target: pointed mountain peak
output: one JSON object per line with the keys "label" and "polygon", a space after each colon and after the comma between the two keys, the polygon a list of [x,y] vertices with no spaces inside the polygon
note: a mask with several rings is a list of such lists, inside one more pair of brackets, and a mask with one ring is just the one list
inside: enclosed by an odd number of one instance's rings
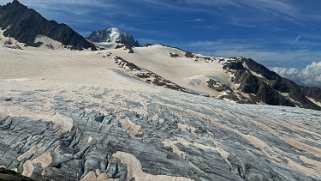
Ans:
{"label": "pointed mountain peak", "polygon": [[26,6],[21,3],[17,0],[13,0],[12,2],[7,4],[7,6],[17,7],[21,7],[28,8]]}
{"label": "pointed mountain peak", "polygon": [[17,0],[13,0],[12,3],[12,4],[21,5],[23,5]]}
{"label": "pointed mountain peak", "polygon": [[139,41],[136,41],[132,35],[122,32],[116,27],[112,27],[110,28],[106,28],[94,31],[95,32],[92,32],[88,38],[90,40],[97,43],[107,42],[116,43],[121,43],[130,47],[136,47],[140,46],[138,42]]}
{"label": "pointed mountain peak", "polygon": [[14,38],[19,42],[24,44],[27,46],[33,46],[37,47],[42,45],[43,43],[37,42],[37,37],[47,37],[55,41],[59,42],[66,47],[73,49],[79,50],[88,49],[96,50],[96,47],[82,36],[76,32],[68,26],[64,24],[59,24],[54,21],[49,21],[42,16],[37,12],[20,3],[18,0],[14,0],[11,2],[4,6],[1,6],[0,17],[0,28],[6,30],[2,33],[6,37],[10,37]]}

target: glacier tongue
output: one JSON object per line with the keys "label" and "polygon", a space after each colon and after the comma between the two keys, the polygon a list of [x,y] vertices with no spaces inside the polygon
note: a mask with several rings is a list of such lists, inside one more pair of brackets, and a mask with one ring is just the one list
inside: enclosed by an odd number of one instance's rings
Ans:
{"label": "glacier tongue", "polygon": [[[321,113],[317,111],[285,107],[281,107],[250,105],[240,105],[219,100],[172,91],[165,90],[157,92],[119,90],[94,87],[81,87],[67,91],[61,87],[53,89],[32,89],[31,87],[27,90],[1,91],[0,102],[0,145],[2,145],[0,164],[10,169],[15,168],[24,175],[39,179],[66,180],[99,180],[98,178],[125,180],[188,180],[320,180],[320,167],[321,147],[318,141],[321,137],[320,126]],[[62,120],[72,121],[72,129],[66,129]]]}

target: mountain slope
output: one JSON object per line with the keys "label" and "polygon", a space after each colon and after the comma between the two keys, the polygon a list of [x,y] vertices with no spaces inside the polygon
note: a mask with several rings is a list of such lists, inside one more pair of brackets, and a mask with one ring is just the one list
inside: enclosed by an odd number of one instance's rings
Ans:
{"label": "mountain slope", "polygon": [[[273,105],[295,106],[312,109],[320,110],[321,106],[320,89],[300,86],[295,83],[276,74],[254,60],[240,57],[238,58],[208,57],[187,52],[174,48],[164,46],[134,47],[139,45],[132,36],[121,32],[116,28],[106,29],[94,31],[88,38],[94,42],[102,42],[114,44],[117,50],[112,49],[109,51],[113,57],[120,57],[123,65],[125,61],[145,70],[145,73],[133,73],[145,82],[191,93],[235,101],[241,103],[251,103],[258,104],[263,103]],[[31,46],[39,46],[43,44],[53,49],[64,46],[73,49],[81,50],[89,48],[96,49],[96,47],[66,25],[57,23],[53,21],[48,21],[39,14],[14,0],[13,2],[0,7],[0,42],[6,47],[17,49],[22,49],[23,44]],[[124,47],[117,45],[117,43],[121,43]],[[126,52],[130,51],[131,55]]]}
{"label": "mountain slope", "polygon": [[6,31],[2,34],[7,37],[12,37],[21,43],[23,43],[28,46],[39,46],[43,43],[35,42],[37,36],[45,36],[50,38],[56,41],[60,42],[67,47],[78,50],[89,49],[96,50],[95,46],[73,30],[65,24],[59,24],[54,21],[48,21],[35,11],[26,7],[16,0],[12,2],[0,7],[0,28]]}
{"label": "mountain slope", "polygon": [[121,31],[117,28],[104,28],[106,29],[97,30],[91,33],[87,39],[97,43],[120,43],[125,45],[129,47],[138,47],[140,46],[138,42],[135,40],[133,36],[126,33],[120,32]]}
{"label": "mountain slope", "polygon": [[[39,180],[106,180],[110,179],[123,180],[182,180],[187,181],[216,180],[220,181],[231,180],[263,180],[306,181],[320,180],[320,146],[317,139],[321,137],[320,128],[320,112],[296,108],[255,105],[241,105],[216,99],[193,95],[146,85],[130,77],[125,77],[120,80],[137,83],[135,88],[117,87],[117,82],[112,83],[116,75],[108,77],[98,77],[88,74],[92,81],[99,79],[100,83],[105,81],[109,84],[85,85],[79,86],[78,82],[71,81],[67,84],[50,80],[33,79],[22,81],[1,81],[0,95],[0,144],[5,149],[0,149],[0,164],[9,168],[15,168],[24,175]],[[86,60],[91,73],[97,70],[101,71],[98,62]],[[71,63],[63,74],[74,74],[74,67]],[[79,59],[65,61],[76,64]],[[113,83],[117,88],[108,85]],[[103,73],[108,73],[107,68]]]}
{"label": "mountain slope", "polygon": [[[321,107],[308,99],[308,97],[311,95],[306,93],[304,89],[309,89],[298,85],[292,81],[282,77],[258,63],[251,59],[247,59],[243,58],[238,62],[245,64],[243,68],[247,68],[247,70],[235,68],[237,72],[236,77],[236,82],[242,83],[240,88],[239,88],[242,92],[255,94],[259,99],[266,103],[273,105],[278,105],[295,106],[312,109],[321,110]],[[317,101],[321,102],[321,98],[316,98]]]}
{"label": "mountain slope", "polygon": [[[121,57],[125,61],[150,71],[167,80],[183,88],[185,88],[186,92],[235,101],[241,103],[251,103],[258,104],[263,103],[273,105],[294,106],[312,109],[320,110],[321,99],[317,96],[320,89],[311,89],[300,86],[293,82],[280,76],[258,63],[251,59],[239,57],[226,58],[222,57],[208,57],[187,52],[178,49],[160,45],[153,45],[146,47],[141,47],[133,48],[133,53],[129,53],[121,49],[109,49],[109,56],[103,55],[104,57],[111,58]],[[155,79],[146,75],[141,78],[144,71],[139,71],[142,73],[138,74],[136,69],[133,73],[148,83],[159,84],[153,81]]]}

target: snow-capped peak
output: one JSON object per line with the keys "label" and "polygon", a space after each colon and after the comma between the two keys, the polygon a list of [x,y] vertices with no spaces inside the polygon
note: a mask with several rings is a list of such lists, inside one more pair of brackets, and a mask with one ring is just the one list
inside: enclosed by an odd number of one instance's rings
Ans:
{"label": "snow-capped peak", "polygon": [[109,42],[116,42],[120,41],[121,37],[121,34],[118,28],[112,27],[114,28],[106,29],[106,33],[109,33],[109,37],[107,37],[106,41]]}
{"label": "snow-capped peak", "polygon": [[121,43],[132,47],[133,46],[139,46],[138,42],[136,41],[132,35],[125,33],[121,32],[118,28],[114,27],[110,28],[106,28],[92,32],[88,38],[90,40],[97,43],[107,42],[114,43]]}

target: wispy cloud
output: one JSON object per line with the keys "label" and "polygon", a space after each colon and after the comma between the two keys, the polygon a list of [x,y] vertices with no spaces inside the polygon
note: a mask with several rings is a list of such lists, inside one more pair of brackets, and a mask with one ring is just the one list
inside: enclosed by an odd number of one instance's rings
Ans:
{"label": "wispy cloud", "polygon": [[[215,0],[217,1],[205,0],[200,1],[194,0],[186,0],[187,2],[206,5],[207,6],[213,6],[211,7],[220,6],[234,6],[236,9],[248,11],[251,10],[256,10],[257,13],[266,13],[270,15],[271,16],[275,16],[279,18],[284,18],[290,21],[302,20],[306,18],[307,16],[308,15],[303,13],[300,7],[293,3],[295,1],[291,0],[241,0],[243,1],[235,0],[228,0],[230,1],[222,0]],[[259,17],[251,17],[254,18],[254,19]]]}
{"label": "wispy cloud", "polygon": [[[89,15],[92,19],[93,11],[97,13],[98,12],[97,16],[98,15],[104,15],[105,17],[118,16],[133,17],[137,17],[137,13],[124,9],[124,7],[119,6],[119,4],[114,1],[110,0],[63,0],[59,1],[49,0],[44,1],[40,0],[24,0],[23,3],[31,7],[35,7],[37,9],[41,11],[57,11],[55,12],[64,11],[64,13],[66,13],[80,15]],[[86,16],[82,16],[83,19]]]}
{"label": "wispy cloud", "polygon": [[[176,3],[171,2],[164,0],[140,0],[147,4],[157,5],[164,8],[173,9],[180,11],[204,12],[211,13],[216,13],[216,10],[228,7],[233,7],[240,12],[247,11],[254,11],[260,14],[267,13],[273,16],[277,16],[280,18],[285,18],[284,15],[289,18],[300,19],[306,17],[299,8],[291,3],[291,1],[287,0],[279,1],[281,0],[241,0],[243,1],[237,0],[201,0],[203,1],[197,0],[181,0]],[[261,16],[253,16],[252,19],[258,18]]]}
{"label": "wispy cloud", "polygon": [[[317,50],[303,49],[296,48],[285,50],[284,49],[278,50],[266,47],[274,47],[272,46],[280,47],[280,45],[275,45],[271,44],[267,45],[267,42],[263,40],[251,41],[246,41],[239,39],[234,40],[228,40],[206,41],[197,41],[191,42],[185,45],[182,44],[181,46],[189,50],[193,49],[198,51],[203,54],[215,56],[225,56],[229,57],[240,56],[252,58],[268,66],[285,66],[283,65],[291,66],[295,65],[297,67],[303,66],[314,60],[319,60],[319,57],[321,57],[321,51]],[[286,40],[283,45],[281,46],[286,46]],[[303,44],[308,42],[302,42]]]}
{"label": "wispy cloud", "polygon": [[186,18],[187,19],[165,20],[157,20],[149,21],[133,22],[132,24],[138,25],[142,25],[151,24],[149,25],[158,24],[167,24],[184,23],[199,23],[208,21],[207,19],[199,18],[192,19]]}
{"label": "wispy cloud", "polygon": [[155,35],[163,37],[169,36],[169,33],[164,32],[160,31],[153,30],[149,30],[142,28],[138,28],[124,24],[125,23],[120,23],[122,24],[114,24],[111,26],[115,26],[120,28],[124,31],[137,32],[143,33],[151,35]]}
{"label": "wispy cloud", "polygon": [[[305,2],[298,0],[181,0],[177,1],[161,0],[141,0],[136,2],[145,6],[156,6],[165,10],[180,12],[203,13],[218,16],[231,24],[231,25],[240,26],[251,28],[257,28],[256,23],[261,24],[265,22],[266,28],[271,28],[275,22],[280,20],[298,26],[309,28],[306,22],[312,21],[316,22],[321,20],[321,16],[318,10],[311,11],[311,9],[301,5]],[[316,7],[321,5],[321,2],[314,2]],[[284,27],[276,27],[276,29],[284,29]]]}
{"label": "wispy cloud", "polygon": [[299,42],[302,37],[303,36],[299,35],[295,38],[295,42]]}

